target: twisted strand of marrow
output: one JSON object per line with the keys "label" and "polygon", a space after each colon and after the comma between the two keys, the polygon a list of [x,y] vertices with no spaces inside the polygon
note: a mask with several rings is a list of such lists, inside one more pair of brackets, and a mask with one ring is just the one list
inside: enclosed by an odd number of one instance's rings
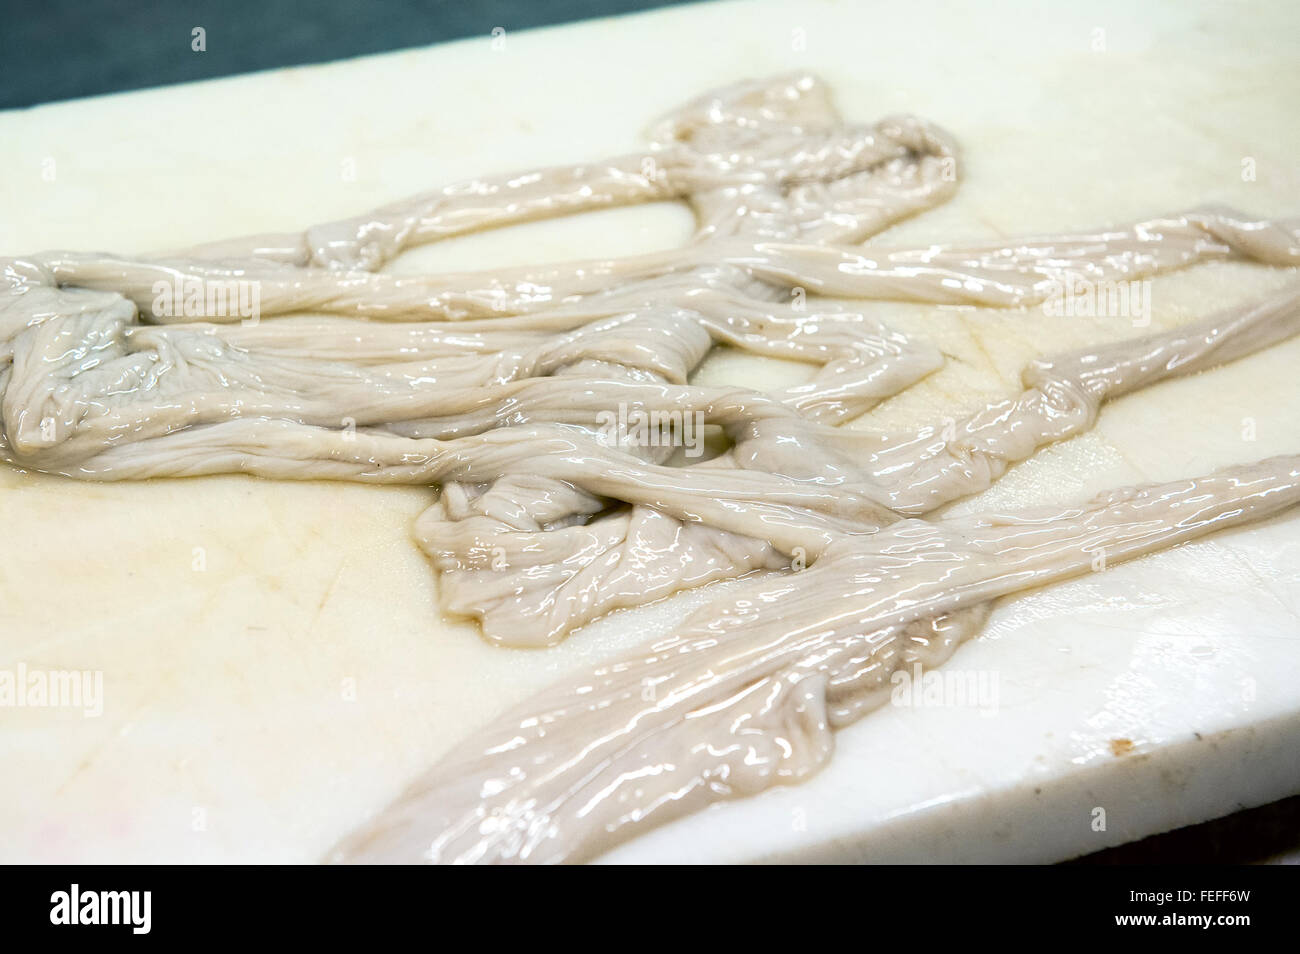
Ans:
{"label": "twisted strand of marrow", "polygon": [[[153,322],[175,322],[178,316],[156,307],[159,287],[219,287],[234,281],[257,283],[261,317],[310,312],[395,321],[457,321],[525,315],[556,308],[561,318],[585,313],[564,308],[582,301],[584,307],[615,306],[624,296],[600,297],[610,289],[634,284],[653,294],[656,279],[678,287],[687,279],[703,285],[733,281],[736,270],[750,275],[749,288],[768,299],[794,288],[828,297],[1010,307],[1038,304],[1078,282],[1134,280],[1208,261],[1240,258],[1276,266],[1300,266],[1300,222],[1250,219],[1231,209],[1200,210],[1144,221],[1120,230],[1008,240],[1003,244],[889,249],[732,238],[705,241],[680,249],[623,258],[430,277],[345,272],[245,259],[208,262],[196,259],[130,259],[100,254],[53,252],[27,257],[14,265],[34,282],[122,292]],[[212,321],[239,321],[239,314],[205,315]]]}
{"label": "twisted strand of marrow", "polygon": [[805,779],[825,764],[833,749],[832,731],[886,701],[892,674],[915,665],[936,666],[981,625],[991,599],[1088,571],[1099,548],[1114,562],[1152,552],[1217,530],[1256,520],[1300,503],[1300,457],[1290,456],[1224,470],[1210,476],[1110,493],[1078,507],[1035,509],[938,524],[910,518],[869,535],[843,535],[807,570],[742,584],[696,612],[673,635],[559,683],[492,722],[414,783],[375,820],[344,839],[328,857],[345,862],[555,862],[587,859],[638,833],[714,802]]}
{"label": "twisted strand of marrow", "polygon": [[1127,228],[1075,235],[1057,235],[1009,240],[993,244],[896,249],[854,248],[763,242],[727,258],[733,264],[743,266],[759,279],[779,284],[792,283],[823,296],[862,299],[887,299],[962,305],[1013,307],[1038,304],[1081,281],[1095,282],[1139,279],[1202,262],[1235,258],[1276,266],[1300,266],[1300,221],[1253,220],[1231,209],[1209,208],[1140,222]]}
{"label": "twisted strand of marrow", "polygon": [[943,202],[957,189],[957,149],[946,132],[912,116],[891,117],[872,126],[846,125],[835,110],[826,84],[810,74],[793,74],[734,84],[706,94],[654,123],[649,151],[602,162],[477,179],[402,201],[350,219],[316,226],[303,233],[255,236],[184,250],[183,257],[222,260],[247,258],[349,272],[375,270],[407,248],[473,231],[602,208],[670,199],[685,199],[695,207],[702,224],[697,239],[742,232],[825,241],[855,241],[877,232],[904,217]]}
{"label": "twisted strand of marrow", "polygon": [[986,489],[1012,464],[1029,458],[1038,448],[1090,429],[1103,403],[1155,383],[1210,368],[1256,352],[1300,333],[1300,283],[1291,285],[1264,300],[1236,306],[1175,329],[1034,361],[1021,373],[1025,389],[1017,398],[994,403],[948,428],[947,440],[934,426],[909,434],[864,436],[861,432],[838,432],[841,452],[858,460],[882,492],[880,497],[895,513],[919,516],[954,500]]}

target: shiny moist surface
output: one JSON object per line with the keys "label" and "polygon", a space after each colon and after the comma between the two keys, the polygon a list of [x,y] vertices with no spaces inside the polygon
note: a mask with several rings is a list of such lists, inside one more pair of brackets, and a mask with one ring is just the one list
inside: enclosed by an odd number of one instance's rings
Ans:
{"label": "shiny moist surface", "polygon": [[[474,740],[464,750],[495,759],[455,756],[340,853],[344,856],[444,860],[561,860],[584,856],[680,809],[803,776],[820,762],[805,755],[780,765],[791,732],[825,748],[827,730],[872,707],[862,672],[877,674],[870,615],[855,610],[851,552],[945,503],[985,488],[1011,463],[1090,426],[1104,399],[1249,353],[1295,333],[1295,289],[1167,334],[1031,365],[1023,394],[949,427],[880,437],[836,428],[937,368],[943,356],[862,313],[803,295],[1013,306],[1038,303],[1068,280],[1129,280],[1205,260],[1233,257],[1284,266],[1300,262],[1294,226],[1213,210],[1161,217],[1124,229],[965,248],[863,249],[852,244],[950,196],[958,179],[957,151],[944,132],[910,117],[865,127],[843,124],[817,80],[800,76],[735,86],[705,96],[657,124],[645,155],[460,185],[298,235],[260,236],[145,259],[53,252],[4,261],[8,290],[0,309],[3,454],[11,463],[88,480],[229,472],[441,485],[442,497],[417,523],[417,539],[439,568],[445,608],[479,619],[489,640],[545,646],[600,615],[714,581],[761,573],[754,599],[782,606],[770,635],[798,656],[815,607],[843,609],[847,662],[801,660],[824,678],[764,703],[763,673],[741,659],[729,676],[739,706],[710,733],[697,708],[650,705],[618,717],[611,706],[564,709],[575,735],[542,730],[520,751]],[[697,213],[697,235],[681,251],[512,272],[401,278],[371,273],[406,247],[467,231],[593,208],[668,198],[686,199]],[[690,386],[690,374],[715,344],[819,365],[812,382],[775,393]],[[619,407],[701,422],[724,437],[727,450],[703,462],[673,467],[672,447],[631,443],[599,424]],[[204,287],[231,281],[255,284],[265,323],[158,308],[157,283]],[[545,765],[574,755],[572,738],[603,738],[651,722],[661,727],[644,742],[599,753],[582,747],[573,772],[650,775],[661,781],[573,802],[571,778]],[[930,616],[893,620],[938,664],[987,612],[956,587]],[[1236,520],[1269,508],[1237,506],[1264,485],[1269,503],[1290,501],[1294,461],[1262,462],[1249,481],[1216,477],[1184,494],[1210,497]],[[1023,579],[1069,574],[1079,562],[1045,548]],[[1137,553],[1177,540],[1182,510],[1150,510],[1162,526]],[[735,725],[756,729],[756,751],[729,768]],[[739,617],[725,598],[701,612],[691,625]],[[989,577],[1007,551],[955,561]],[[940,586],[922,567],[895,587]],[[698,732],[686,755],[670,756],[677,734]],[[819,583],[818,599],[797,605],[788,595]],[[459,796],[438,780],[465,778]],[[959,557],[971,548],[947,536]]]}

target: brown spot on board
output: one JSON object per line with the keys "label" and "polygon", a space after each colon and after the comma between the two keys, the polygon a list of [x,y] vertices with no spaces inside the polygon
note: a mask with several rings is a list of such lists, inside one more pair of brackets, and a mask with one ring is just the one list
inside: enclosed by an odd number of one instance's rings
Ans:
{"label": "brown spot on board", "polygon": [[1110,740],[1110,748],[1113,755],[1117,757],[1128,754],[1134,750],[1134,744],[1129,738],[1119,738]]}

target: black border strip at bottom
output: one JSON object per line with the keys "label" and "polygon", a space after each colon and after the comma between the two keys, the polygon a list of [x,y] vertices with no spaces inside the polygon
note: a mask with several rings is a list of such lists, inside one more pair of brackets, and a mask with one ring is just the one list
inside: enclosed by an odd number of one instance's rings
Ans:
{"label": "black border strip at bottom", "polygon": [[[373,942],[394,932],[413,933],[435,948],[455,936],[461,946],[479,936],[492,945],[526,928],[535,943],[543,931],[551,942],[600,937],[604,947],[653,932],[673,932],[675,946],[693,941],[734,946],[737,933],[812,930],[859,931],[863,946],[884,942],[883,929],[900,940],[988,942],[1011,938],[1073,940],[1101,936],[1185,939],[1194,933],[1231,942],[1243,931],[1277,931],[1294,925],[1298,882],[1291,867],[872,867],[840,869],[826,877],[801,875],[798,886],[784,881],[790,873],[766,868],[618,872],[607,869],[595,883],[582,874],[510,875],[505,887],[494,885],[492,874],[385,868],[231,867],[8,867],[0,870],[0,923],[6,943],[56,940],[61,933],[89,942],[193,938],[209,941],[285,938],[299,945],[318,940],[334,946],[353,940]],[[117,918],[118,924],[72,924],[73,884],[79,921]],[[148,892],[148,931],[144,932],[144,893]],[[614,925],[597,936],[589,930]]]}

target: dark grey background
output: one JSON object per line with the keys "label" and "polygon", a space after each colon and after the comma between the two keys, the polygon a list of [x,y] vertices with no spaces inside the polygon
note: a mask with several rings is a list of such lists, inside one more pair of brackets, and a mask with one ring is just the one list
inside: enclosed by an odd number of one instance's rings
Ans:
{"label": "dark grey background", "polygon": [[[488,36],[498,26],[508,31],[674,5],[686,0],[327,0],[312,3],[265,0],[0,0],[0,109],[202,79],[278,67],[314,63],[473,36]],[[191,51],[191,30],[198,25],[206,30],[207,52]]]}

